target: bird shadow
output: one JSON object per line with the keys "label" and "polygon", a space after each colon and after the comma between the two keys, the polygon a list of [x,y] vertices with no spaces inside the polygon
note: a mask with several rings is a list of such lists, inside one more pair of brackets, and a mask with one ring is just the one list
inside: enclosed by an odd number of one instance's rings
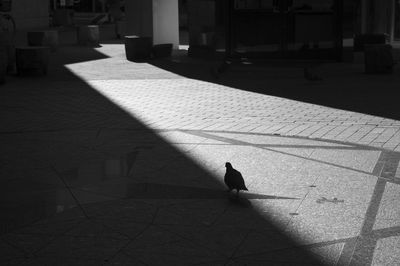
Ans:
{"label": "bird shadow", "polygon": [[253,193],[242,193],[241,196],[246,198],[249,199],[283,199],[294,200],[298,200],[299,198],[288,197],[276,196],[272,195],[268,195]]}
{"label": "bird shadow", "polygon": [[245,207],[247,208],[252,206],[251,199],[271,199],[269,200],[276,199],[298,200],[299,200],[299,198],[285,197],[269,195],[266,195],[254,193],[240,193],[239,195],[233,194],[235,193],[230,193],[228,197],[229,202],[233,204],[241,207]]}
{"label": "bird shadow", "polygon": [[228,198],[229,202],[234,205],[239,207],[246,208],[250,208],[252,205],[251,201],[249,199],[239,196],[235,196],[237,195],[230,194]]}
{"label": "bird shadow", "polygon": [[239,199],[247,200],[252,199],[282,199],[293,200],[299,198],[286,197],[254,193],[240,192],[237,197],[236,192],[229,192],[228,197],[226,194],[227,192],[217,188],[212,188],[196,187],[168,184],[144,183],[130,183],[126,192],[125,197],[130,198],[147,198],[178,199],[222,199],[227,197],[232,200]]}

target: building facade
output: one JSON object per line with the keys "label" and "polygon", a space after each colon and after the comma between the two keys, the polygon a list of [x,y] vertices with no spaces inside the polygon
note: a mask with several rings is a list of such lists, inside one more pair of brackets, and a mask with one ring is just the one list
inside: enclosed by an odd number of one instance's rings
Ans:
{"label": "building facade", "polygon": [[22,30],[26,29],[37,28],[48,27],[49,23],[49,0],[0,0],[0,2],[4,2],[4,6],[9,6],[11,10],[7,11],[5,10],[1,13],[7,13],[11,15],[15,21],[17,29]]}
{"label": "building facade", "polygon": [[70,9],[77,13],[99,13],[110,12],[110,3],[121,1],[125,17],[126,33],[153,37],[155,44],[167,42],[173,43],[176,48],[179,44],[179,29],[188,30],[189,46],[202,45],[207,45],[231,55],[248,56],[284,57],[293,58],[301,57],[306,58],[333,58],[338,57],[341,48],[351,46],[355,35],[366,33],[386,34],[388,42],[400,41],[400,0],[131,0],[127,1],[115,0],[0,0],[0,2],[11,2],[12,7],[10,13],[14,17],[18,31],[33,28],[44,28],[50,25],[51,14],[57,9]]}
{"label": "building facade", "polygon": [[194,45],[208,44],[216,46],[216,49],[225,49],[230,56],[286,58],[340,58],[343,47],[351,47],[355,36],[367,33],[384,34],[388,42],[392,43],[400,39],[399,0],[245,0],[185,0],[188,12],[189,44]]}

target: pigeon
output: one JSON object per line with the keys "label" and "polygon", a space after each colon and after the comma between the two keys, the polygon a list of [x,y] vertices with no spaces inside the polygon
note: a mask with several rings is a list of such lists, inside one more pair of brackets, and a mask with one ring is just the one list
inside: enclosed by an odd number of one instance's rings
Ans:
{"label": "pigeon", "polygon": [[304,68],[304,78],[309,81],[318,81],[322,80],[322,78],[314,73],[313,73],[308,69],[310,68]]}
{"label": "pigeon", "polygon": [[226,162],[225,166],[226,168],[226,172],[224,177],[224,181],[227,186],[228,186],[229,190],[230,191],[234,189],[236,189],[237,193],[237,197],[238,195],[240,190],[248,190],[246,186],[243,178],[241,173],[232,167],[231,163],[227,162]]}
{"label": "pigeon", "polygon": [[211,74],[215,79],[219,79],[222,74],[227,71],[231,63],[230,61],[223,61],[223,63],[219,66],[217,67],[213,67],[211,70]]}

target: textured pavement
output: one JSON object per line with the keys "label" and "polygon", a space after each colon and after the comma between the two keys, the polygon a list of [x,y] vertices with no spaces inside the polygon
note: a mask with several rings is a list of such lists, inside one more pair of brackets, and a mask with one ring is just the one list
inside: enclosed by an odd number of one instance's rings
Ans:
{"label": "textured pavement", "polygon": [[[302,78],[302,64],[284,68],[233,66],[217,80],[209,73],[216,62],[186,59],[178,56],[171,61],[155,61],[148,63],[126,62],[122,45],[110,43],[96,49],[73,46],[61,47],[53,56],[47,77],[9,77],[0,91],[1,105],[0,157],[1,193],[0,255],[2,265],[395,265],[400,263],[399,236],[400,124],[398,120],[295,100],[291,97],[279,97],[275,90],[284,90],[289,96],[303,89],[324,90],[333,97],[336,86],[345,91],[356,84],[381,91],[394,89],[398,83],[398,66],[393,76],[367,76],[362,74],[362,64],[321,64],[317,69],[325,76],[321,83],[309,83]],[[242,173],[249,189],[238,198],[226,192],[223,183],[224,165],[227,160]]]}

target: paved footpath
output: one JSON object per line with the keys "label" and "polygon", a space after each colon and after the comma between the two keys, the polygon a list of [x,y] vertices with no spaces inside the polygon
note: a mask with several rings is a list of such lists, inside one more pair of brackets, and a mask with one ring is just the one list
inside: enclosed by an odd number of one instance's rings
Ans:
{"label": "paved footpath", "polygon": [[[284,75],[270,67],[267,76],[250,79],[246,69],[233,67],[219,79],[211,83],[209,62],[195,61],[193,70],[188,68],[177,73],[145,63],[133,63],[125,60],[123,46],[118,44],[104,44],[101,48],[62,47],[55,54],[47,77],[10,77],[1,89],[0,172],[0,207],[4,217],[0,223],[0,261],[2,265],[395,265],[400,263],[400,190],[400,121],[308,103],[243,89],[242,82],[250,87],[291,86],[298,88],[333,86],[363,82],[370,86],[381,84],[384,77],[341,76],[343,69],[336,64],[320,66],[320,70],[330,74],[331,83],[310,84],[304,81],[298,67],[287,69]],[[227,160],[244,175],[249,191],[240,193],[239,199],[225,191],[223,177]],[[349,65],[349,73],[358,73],[360,66]],[[387,81],[392,87],[398,81],[395,75]],[[185,58],[177,57],[171,63],[179,64]],[[184,77],[194,75],[199,79]]]}
{"label": "paved footpath", "polygon": [[[335,140],[379,147],[400,152],[400,121],[392,119],[301,102],[238,89],[216,84],[220,81],[215,79],[216,83],[187,78],[146,64],[134,64],[125,60],[122,48],[106,47],[102,51],[114,57],[101,61],[105,63],[102,67],[96,62],[87,62],[74,65],[70,68],[97,90],[141,118],[144,123],[151,124],[153,128],[162,129],[222,130],[286,135]],[[304,91],[310,87],[319,87],[323,91],[329,92],[346,90],[346,86],[357,86],[361,87],[360,98],[368,90],[382,90],[382,94],[386,94],[385,86],[389,89],[396,89],[400,81],[399,75],[387,76],[369,76],[360,74],[363,70],[362,65],[328,64],[319,70],[327,74],[326,81],[314,84],[304,81],[301,68],[277,70],[272,67],[255,71],[254,75],[245,75],[250,71],[243,67],[230,70],[225,76],[228,84],[244,83],[251,89],[253,83],[262,88],[280,86],[284,89],[288,86],[292,92],[294,87]],[[193,68],[202,76],[210,77],[209,65],[205,63],[204,67]],[[375,101],[374,105],[386,105]],[[130,93],[134,87],[136,93]],[[397,65],[396,74],[400,71]],[[205,61],[199,61],[200,65]]]}

